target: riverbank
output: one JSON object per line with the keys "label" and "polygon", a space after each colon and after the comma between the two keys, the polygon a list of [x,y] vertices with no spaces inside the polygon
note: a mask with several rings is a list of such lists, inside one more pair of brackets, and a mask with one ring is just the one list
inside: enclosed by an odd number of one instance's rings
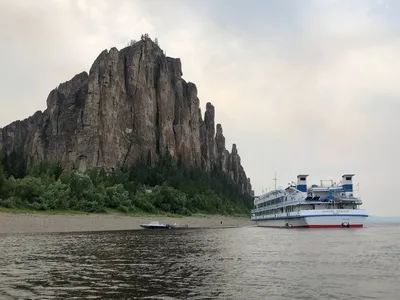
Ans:
{"label": "riverbank", "polygon": [[169,224],[177,223],[186,225],[190,228],[215,228],[238,227],[251,226],[253,225],[249,218],[212,215],[202,215],[186,217],[173,217],[161,215],[155,216],[131,216],[112,213],[106,214],[85,214],[59,213],[55,214],[26,212],[22,213],[0,212],[0,233],[22,233],[65,232],[99,231],[122,230],[130,230],[141,229],[140,224],[156,221]]}

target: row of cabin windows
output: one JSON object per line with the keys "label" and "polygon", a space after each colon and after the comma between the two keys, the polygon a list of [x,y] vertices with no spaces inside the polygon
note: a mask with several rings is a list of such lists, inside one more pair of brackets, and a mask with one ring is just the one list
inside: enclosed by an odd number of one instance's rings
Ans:
{"label": "row of cabin windows", "polygon": [[285,207],[277,209],[272,209],[259,212],[255,213],[256,216],[271,215],[282,213],[286,213],[293,212],[294,210],[294,206],[288,206],[286,207]]}
{"label": "row of cabin windows", "polygon": [[282,203],[286,201],[286,197],[285,196],[281,196],[283,197],[276,198],[272,200],[267,201],[263,203],[256,205],[256,208],[259,208],[268,206],[276,204]]}
{"label": "row of cabin windows", "polygon": [[[256,216],[271,215],[282,213],[287,213],[300,210],[314,210],[316,209],[316,205],[314,204],[312,205],[291,206],[281,207],[281,208],[265,210],[260,212],[255,213]],[[335,205],[330,204],[327,204],[323,205],[319,205],[317,208],[318,209],[357,209],[359,205],[345,205],[341,204]]]}

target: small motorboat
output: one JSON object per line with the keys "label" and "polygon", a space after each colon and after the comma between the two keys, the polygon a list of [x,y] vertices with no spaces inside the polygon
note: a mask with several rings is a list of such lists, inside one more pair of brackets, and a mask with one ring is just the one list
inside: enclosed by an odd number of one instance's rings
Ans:
{"label": "small motorboat", "polygon": [[153,221],[147,224],[141,224],[139,225],[143,228],[150,229],[169,229],[170,227],[170,225],[168,224],[161,224],[157,221]]}

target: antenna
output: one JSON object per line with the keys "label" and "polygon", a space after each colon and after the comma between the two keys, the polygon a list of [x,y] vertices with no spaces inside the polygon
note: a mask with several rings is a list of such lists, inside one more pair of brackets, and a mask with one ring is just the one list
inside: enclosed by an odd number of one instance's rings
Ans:
{"label": "antenna", "polygon": [[276,171],[275,173],[275,177],[273,179],[275,182],[275,191],[276,189],[276,182],[277,180],[276,175]]}

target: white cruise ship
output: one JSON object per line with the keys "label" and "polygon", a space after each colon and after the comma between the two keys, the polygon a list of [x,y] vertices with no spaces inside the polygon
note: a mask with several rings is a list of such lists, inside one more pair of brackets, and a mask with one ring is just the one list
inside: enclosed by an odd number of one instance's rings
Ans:
{"label": "white cruise ship", "polygon": [[297,175],[297,185],[291,184],[285,189],[271,191],[260,196],[254,197],[254,208],[251,212],[251,220],[255,222],[259,226],[274,227],[315,228],[334,228],[363,227],[364,220],[368,217],[366,210],[361,208],[362,203],[361,199],[353,195],[353,178],[354,174],[344,174],[340,183],[336,184],[332,182],[329,184],[324,184],[322,180],[320,185],[313,185],[307,189],[307,179],[308,175]]}

